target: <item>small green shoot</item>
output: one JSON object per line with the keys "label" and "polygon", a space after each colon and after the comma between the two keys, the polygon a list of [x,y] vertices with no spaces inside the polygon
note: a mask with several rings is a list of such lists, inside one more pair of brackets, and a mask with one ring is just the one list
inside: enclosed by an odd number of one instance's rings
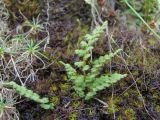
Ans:
{"label": "small green shoot", "polygon": [[43,28],[43,24],[39,23],[41,22],[39,19],[39,15],[37,18],[33,18],[33,20],[32,21],[26,20],[23,25],[23,26],[30,27],[29,33],[36,34],[41,31],[43,31],[44,27]]}

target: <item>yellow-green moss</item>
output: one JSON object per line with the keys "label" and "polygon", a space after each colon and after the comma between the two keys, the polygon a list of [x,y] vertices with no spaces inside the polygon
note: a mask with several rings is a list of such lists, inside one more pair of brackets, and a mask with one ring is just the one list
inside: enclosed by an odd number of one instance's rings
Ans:
{"label": "yellow-green moss", "polygon": [[78,113],[76,112],[74,112],[69,115],[69,120],[77,120],[78,116]]}
{"label": "yellow-green moss", "polygon": [[123,120],[122,116],[118,116],[117,120]]}
{"label": "yellow-green moss", "polygon": [[152,95],[153,99],[158,99],[159,97],[159,91],[155,89],[154,89],[150,90],[150,91]]}
{"label": "yellow-green moss", "polygon": [[156,107],[156,111],[159,112],[160,112],[160,105],[157,105]]}
{"label": "yellow-green moss", "polygon": [[129,92],[125,92],[124,95],[124,96],[128,98],[129,96]]}
{"label": "yellow-green moss", "polygon": [[73,92],[71,96],[72,96],[73,99],[75,99],[79,98],[78,94],[75,92]]}
{"label": "yellow-green moss", "polygon": [[[141,70],[145,70],[145,72],[150,73],[152,73],[153,74],[156,69],[156,68],[159,63],[160,62],[158,53],[154,52],[152,52],[150,48],[146,48],[144,49],[141,45],[140,47],[140,43],[136,43],[132,45],[134,46],[133,48],[131,47],[127,50],[125,51],[129,52],[126,54],[128,54],[128,58],[126,60],[129,65],[134,67],[135,65],[139,67],[138,69]],[[138,74],[138,72],[134,71],[133,73],[136,77]]]}
{"label": "yellow-green moss", "polygon": [[139,75],[139,71],[134,71],[133,70],[132,75],[137,76]]}
{"label": "yellow-green moss", "polygon": [[122,82],[119,82],[120,87],[124,87],[128,85],[127,84],[125,81],[120,81]]}
{"label": "yellow-green moss", "polygon": [[63,80],[67,81],[68,80],[67,75],[63,75],[62,78],[63,76]]}
{"label": "yellow-green moss", "polygon": [[157,44],[158,41],[154,39],[149,39],[148,41],[149,45],[153,46]]}
{"label": "yellow-green moss", "polygon": [[73,28],[75,29],[70,32],[69,31],[64,40],[65,43],[71,43],[71,39],[76,38],[78,37],[76,46],[78,47],[79,43],[83,40],[85,35],[87,34],[89,30],[89,26],[87,25],[82,24],[78,19],[77,22],[77,27]]}
{"label": "yellow-green moss", "polygon": [[[143,107],[143,102],[136,99],[131,101],[130,100],[129,104],[139,108],[143,108],[144,106]],[[137,95],[137,97],[138,97],[138,96]]]}
{"label": "yellow-green moss", "polygon": [[110,97],[107,103],[108,103],[107,113],[108,112],[110,114],[114,114],[114,113],[119,111],[120,109],[119,104],[123,101],[121,97],[117,97],[113,99],[110,98],[112,97]]}
{"label": "yellow-green moss", "polygon": [[90,116],[94,116],[96,113],[94,109],[90,108],[91,109],[87,109],[87,115]]}
{"label": "yellow-green moss", "polygon": [[75,108],[78,108],[81,104],[81,102],[79,101],[76,101],[72,102],[71,106]]}
{"label": "yellow-green moss", "polygon": [[53,96],[52,98],[51,96],[51,101],[55,106],[59,104],[60,104],[60,98],[57,96]]}
{"label": "yellow-green moss", "polygon": [[136,118],[135,114],[136,114],[134,110],[130,108],[126,109],[128,110],[124,110],[126,111],[124,112],[127,118],[127,120],[136,120]]}
{"label": "yellow-green moss", "polygon": [[61,83],[59,87],[60,87],[61,91],[61,92],[65,93],[68,92],[68,91],[70,87],[71,86],[67,83]]}
{"label": "yellow-green moss", "polygon": [[52,84],[50,88],[50,92],[53,93],[55,93],[58,89],[56,84]]}

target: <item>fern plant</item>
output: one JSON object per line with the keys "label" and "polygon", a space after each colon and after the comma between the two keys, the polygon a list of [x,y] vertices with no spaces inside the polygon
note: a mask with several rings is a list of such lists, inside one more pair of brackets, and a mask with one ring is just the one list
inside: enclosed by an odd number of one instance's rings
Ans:
{"label": "fern plant", "polygon": [[82,74],[79,74],[76,70],[75,68],[74,68],[69,64],[60,61],[64,66],[66,70],[68,77],[74,84],[74,88],[77,93],[80,97],[84,97],[87,100],[93,97],[97,92],[106,88],[107,87],[108,87],[122,78],[123,78],[127,75],[125,73],[124,75],[116,73],[108,75],[109,74],[102,75],[101,76],[100,71],[104,64],[117,54],[117,53],[121,51],[121,49],[119,49],[115,52],[108,55],[108,54],[101,56],[97,59],[96,60],[92,60],[92,51],[94,43],[95,43],[104,31],[107,25],[107,22],[105,22],[100,26],[96,27],[91,34],[87,34],[85,37],[85,40],[81,41],[80,45],[80,49],[75,50],[75,54],[79,56],[82,59],[79,61],[73,64],[81,70],[82,70]]}
{"label": "fern plant", "polygon": [[53,104],[51,102],[50,104],[48,98],[44,97],[45,98],[40,98],[40,96],[36,93],[35,93],[31,90],[30,90],[23,86],[21,86],[12,81],[11,82],[3,83],[2,86],[7,87],[11,87],[11,88],[16,90],[18,94],[19,93],[21,95],[26,97],[38,103],[40,103],[40,106],[45,109],[52,109],[53,108]]}

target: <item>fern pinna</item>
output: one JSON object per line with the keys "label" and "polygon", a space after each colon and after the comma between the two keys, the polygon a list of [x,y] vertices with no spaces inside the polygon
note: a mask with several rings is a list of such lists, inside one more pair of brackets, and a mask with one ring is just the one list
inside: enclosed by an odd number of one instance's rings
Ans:
{"label": "fern pinna", "polygon": [[98,59],[94,60],[92,60],[92,49],[94,48],[93,46],[95,43],[99,38],[104,31],[104,30],[107,26],[107,22],[105,22],[100,26],[96,27],[91,34],[87,34],[85,37],[85,38],[80,44],[80,49],[75,50],[75,54],[79,56],[81,58],[80,61],[74,63],[75,66],[82,70],[83,73],[81,74],[78,73],[75,68],[74,68],[69,64],[60,61],[65,67],[69,80],[71,80],[73,82],[75,90],[80,97],[84,97],[87,100],[93,97],[97,92],[98,91],[102,90],[116,82],[126,76],[126,74],[123,75],[121,74],[116,73],[108,75],[107,74],[103,75],[100,74],[100,71],[104,64],[106,64],[106,62],[110,61],[112,57],[114,57],[117,53],[121,51],[121,49],[119,49],[113,53],[104,55],[105,56],[100,56]]}

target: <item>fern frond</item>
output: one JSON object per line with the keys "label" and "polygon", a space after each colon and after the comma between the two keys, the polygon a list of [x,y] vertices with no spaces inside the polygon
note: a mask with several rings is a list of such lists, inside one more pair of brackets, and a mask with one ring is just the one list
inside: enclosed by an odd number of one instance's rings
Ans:
{"label": "fern frond", "polygon": [[64,62],[60,61],[60,63],[64,65],[67,72],[68,78],[71,80],[75,80],[77,76],[77,73],[75,69],[69,64],[65,64]]}
{"label": "fern frond", "polygon": [[90,92],[87,93],[85,99],[87,100],[93,97],[97,92],[98,91],[105,89],[106,87],[110,87],[110,86],[118,81],[123,78],[127,76],[127,74],[122,75],[122,74],[115,73],[113,74],[109,75],[111,76],[105,75],[95,79],[95,80],[91,85],[90,83],[90,88],[91,88]]}
{"label": "fern frond", "polygon": [[99,58],[94,61],[93,62],[93,66],[91,70],[91,73],[89,74],[94,74],[95,76],[95,78],[98,74],[103,65],[110,61],[118,52],[122,51],[122,49],[119,49],[117,50],[113,53],[108,54],[110,55],[107,54],[103,56],[100,56]]}
{"label": "fern frond", "polygon": [[123,75],[116,73],[109,75],[100,75],[100,70],[103,66],[105,64],[109,61],[110,61],[112,57],[114,57],[117,53],[121,51],[121,49],[119,49],[113,53],[107,54],[103,56],[101,56],[97,59],[89,62],[88,60],[91,56],[91,52],[94,47],[93,46],[94,44],[99,38],[104,31],[107,25],[107,22],[105,22],[101,25],[103,26],[99,26],[90,34],[88,34],[85,36],[85,40],[81,41],[79,49],[75,50],[75,54],[77,54],[80,58],[81,60],[77,62],[76,62],[73,64],[84,72],[81,75],[77,73],[76,69],[75,69],[69,64],[68,64],[61,62],[64,66],[66,70],[68,77],[73,82],[74,88],[76,92],[80,97],[84,97],[87,100],[93,97],[97,92],[98,91],[105,89],[107,87],[108,87],[122,78],[123,78],[127,75]]}
{"label": "fern frond", "polygon": [[80,45],[80,49],[75,50],[75,53],[80,57],[84,57],[85,61],[86,60],[90,57],[90,51],[94,48],[93,45],[99,38],[106,28],[108,23],[107,21],[103,23],[102,26],[99,26],[94,29],[94,31],[90,34],[85,35],[85,40],[83,41],[81,41]]}
{"label": "fern frond", "polygon": [[44,97],[45,98],[40,98],[40,96],[36,93],[35,93],[31,90],[27,89],[25,86],[21,86],[12,81],[11,82],[3,83],[2,86],[4,87],[8,87],[16,90],[16,92],[20,94],[22,96],[24,96],[38,103],[40,103],[40,106],[45,109],[52,109],[53,108],[53,104],[51,102],[50,104],[48,98]]}

